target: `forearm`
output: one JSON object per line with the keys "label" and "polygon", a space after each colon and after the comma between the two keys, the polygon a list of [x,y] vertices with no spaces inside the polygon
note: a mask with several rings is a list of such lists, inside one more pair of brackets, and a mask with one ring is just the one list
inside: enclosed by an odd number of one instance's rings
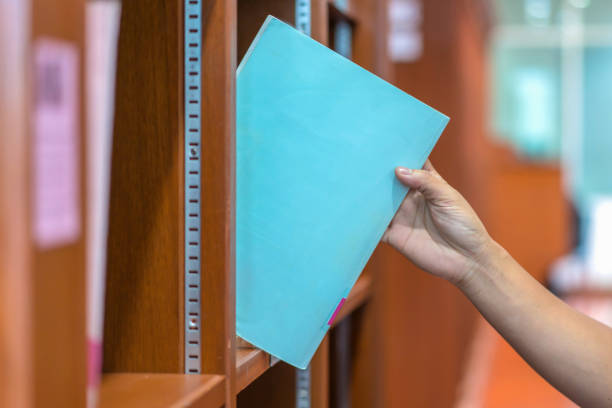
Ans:
{"label": "forearm", "polygon": [[491,244],[490,256],[471,271],[458,286],[486,318],[529,364],[555,387],[579,404],[586,407],[612,406],[612,329],[572,309],[548,291],[534,279],[497,244]]}

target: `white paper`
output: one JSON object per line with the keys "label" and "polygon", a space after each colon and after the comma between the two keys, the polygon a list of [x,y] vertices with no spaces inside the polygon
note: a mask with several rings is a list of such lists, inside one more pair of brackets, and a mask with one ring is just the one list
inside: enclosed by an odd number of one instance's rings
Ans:
{"label": "white paper", "polygon": [[87,111],[87,132],[88,136],[87,151],[88,164],[87,181],[88,208],[87,283],[87,317],[88,357],[88,407],[94,407],[97,401],[97,388],[101,372],[104,308],[105,278],[108,220],[114,105],[114,93],[120,9],[120,1],[97,0],[88,2],[86,12],[86,41],[87,57],[86,61]]}
{"label": "white paper", "polygon": [[592,208],[590,226],[586,241],[586,251],[587,279],[590,287],[608,288],[612,287],[612,197],[608,196],[606,197],[598,197],[594,202]]}
{"label": "white paper", "polygon": [[389,6],[388,12],[389,22],[389,30],[387,42],[389,56],[393,62],[413,62],[418,60],[421,56],[423,52],[423,37],[421,28],[422,18],[422,5],[420,0],[392,0]]}

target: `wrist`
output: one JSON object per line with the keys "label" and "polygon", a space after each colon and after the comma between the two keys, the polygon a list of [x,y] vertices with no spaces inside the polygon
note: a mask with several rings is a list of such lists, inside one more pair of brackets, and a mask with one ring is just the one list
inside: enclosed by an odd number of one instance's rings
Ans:
{"label": "wrist", "polygon": [[491,238],[488,238],[481,251],[470,259],[468,268],[459,281],[455,282],[455,285],[464,292],[469,292],[474,290],[484,278],[488,277],[504,263],[510,256],[504,248]]}

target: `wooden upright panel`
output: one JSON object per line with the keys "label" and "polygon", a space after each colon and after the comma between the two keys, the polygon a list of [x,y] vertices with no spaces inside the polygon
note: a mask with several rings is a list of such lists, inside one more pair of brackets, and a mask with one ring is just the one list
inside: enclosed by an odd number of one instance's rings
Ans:
{"label": "wooden upright panel", "polygon": [[182,46],[180,0],[163,1],[131,0],[123,2],[119,37],[109,222],[106,307],[104,339],[104,370],[108,372],[183,372],[183,364],[182,231],[182,156],[180,82],[181,63],[179,53]]}
{"label": "wooden upright panel", "polygon": [[237,53],[239,61],[243,57],[255,36],[268,15],[272,15],[281,20],[293,25],[295,21],[295,0],[237,0],[238,7],[237,14],[238,23],[237,28],[238,32],[237,43]]}
{"label": "wooden upright panel", "polygon": [[[76,105],[77,113],[76,136],[79,146],[75,181],[80,192],[79,203],[80,237],[73,243],[58,247],[43,249],[34,245],[31,250],[33,332],[31,337],[34,344],[34,366],[35,406],[82,407],[85,403],[86,368],[85,363],[85,206],[84,196],[85,192],[85,151],[84,60],[84,0],[37,0],[32,2],[32,23],[31,32],[33,44],[46,39],[59,41],[74,48],[78,59],[76,84],[77,98]],[[37,80],[32,82],[31,104],[37,103],[33,99],[42,86],[48,87],[37,75]],[[30,170],[36,165],[31,161],[41,159],[31,153],[25,161],[30,160]],[[70,88],[65,88],[66,93],[70,92]],[[34,131],[30,128],[30,138]]]}
{"label": "wooden upright panel", "polygon": [[20,4],[11,9],[4,3],[0,19],[10,18],[16,20],[0,22],[4,28],[13,29],[9,44],[0,43],[1,74],[9,76],[0,80],[3,112],[0,116],[0,173],[0,291],[1,298],[0,331],[0,390],[0,405],[5,406],[32,407],[36,406],[81,407],[85,405],[86,370],[85,363],[85,279],[84,238],[85,234],[84,159],[85,131],[83,98],[84,24],[84,4],[82,0],[37,0]]}

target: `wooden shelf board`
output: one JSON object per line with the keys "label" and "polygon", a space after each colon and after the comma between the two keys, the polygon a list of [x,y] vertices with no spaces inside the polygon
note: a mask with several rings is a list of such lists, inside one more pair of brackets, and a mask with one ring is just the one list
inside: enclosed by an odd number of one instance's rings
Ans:
{"label": "wooden shelf board", "polygon": [[236,384],[237,392],[241,391],[254,381],[271,367],[271,358],[269,354],[258,348],[252,347],[244,347],[236,349]]}
{"label": "wooden shelf board", "polygon": [[364,275],[359,278],[353,287],[341,309],[339,311],[332,325],[333,327],[344,318],[367,301],[371,295],[372,291],[372,276]]}
{"label": "wooden shelf board", "polygon": [[139,407],[154,408],[187,407],[210,408],[218,408],[224,404],[225,382],[224,376],[216,375],[170,374],[112,373],[103,375],[100,391],[100,402],[98,408],[135,408]]}

